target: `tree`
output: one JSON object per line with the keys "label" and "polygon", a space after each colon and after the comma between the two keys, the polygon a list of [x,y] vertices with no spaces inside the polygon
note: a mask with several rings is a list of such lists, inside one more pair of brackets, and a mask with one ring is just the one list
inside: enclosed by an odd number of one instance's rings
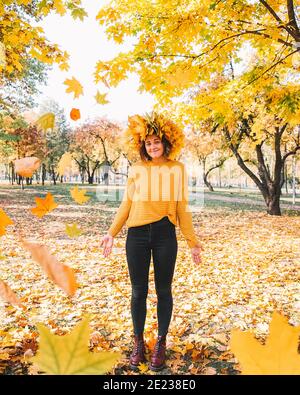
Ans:
{"label": "tree", "polygon": [[208,176],[215,169],[221,167],[230,156],[225,143],[221,137],[217,128],[212,120],[208,120],[201,123],[198,128],[191,127],[188,133],[188,137],[186,147],[187,151],[191,152],[192,155],[196,157],[203,170],[203,180],[209,191],[214,191],[213,187],[209,181]]}
{"label": "tree", "polygon": [[[280,173],[284,159],[299,149],[293,130],[300,118],[299,91],[299,62],[295,61],[300,54],[300,34],[297,2],[291,0],[281,1],[261,1],[250,2],[245,0],[213,1],[209,0],[197,1],[175,2],[171,0],[151,2],[141,1],[133,6],[133,0],[122,2],[118,0],[102,8],[97,15],[100,24],[105,25],[107,36],[122,44],[125,36],[135,36],[135,43],[132,49],[126,53],[121,53],[111,60],[97,62],[95,71],[96,81],[104,81],[114,87],[131,72],[137,72],[140,78],[140,91],[145,91],[153,94],[157,100],[156,108],[164,108],[184,125],[194,125],[198,127],[201,122],[212,119],[226,137],[228,146],[236,157],[239,165],[254,181],[264,196],[269,214],[280,215],[279,201],[280,197]],[[269,108],[267,102],[261,105],[264,112],[271,111],[276,118],[276,110],[281,113],[280,120],[273,118],[274,123],[270,125],[272,138],[267,135],[268,131],[256,141],[251,141],[248,136],[251,122],[245,123],[248,119],[247,109],[256,105],[262,91],[273,104]],[[263,169],[261,144],[273,144],[276,159],[273,179],[268,179]],[[256,156],[258,175],[253,173],[238,153],[238,149],[244,148],[247,142]],[[286,132],[292,147],[290,151],[283,153],[279,149],[283,132]],[[238,68],[237,65],[248,48],[248,55],[246,66]],[[194,89],[200,91],[190,99],[185,96]],[[215,86],[210,81],[218,80]]]}
{"label": "tree", "polygon": [[63,154],[69,150],[71,135],[71,129],[63,109],[59,105],[58,103],[51,99],[49,99],[43,103],[40,107],[40,114],[51,112],[55,115],[55,126],[53,130],[45,133],[47,155],[45,157],[43,161],[45,167],[43,171],[42,181],[44,184],[45,170],[47,170],[51,176],[52,180],[55,186],[58,177],[57,170],[57,166],[59,161]]}
{"label": "tree", "polygon": [[58,63],[62,70],[68,69],[67,61],[68,59],[68,54],[60,50],[58,45],[50,43],[44,35],[43,29],[37,24],[41,19],[52,11],[62,15],[69,11],[73,18],[79,18],[82,20],[87,14],[81,6],[81,0],[76,0],[71,2],[63,0],[54,1],[40,0],[3,0],[0,5],[0,11],[1,27],[0,32],[1,52],[0,73],[1,79],[17,80],[23,77],[24,70],[28,64],[28,60],[33,58],[49,65]]}
{"label": "tree", "polygon": [[105,166],[104,178],[107,185],[108,183],[108,173],[112,165],[116,163],[120,156],[120,153],[116,149],[121,129],[118,125],[104,118],[95,120],[92,122],[87,122],[74,130],[72,137],[72,144],[70,149],[82,175],[82,181],[84,178],[84,173],[86,172],[88,176],[88,183],[93,185],[94,179],[95,171],[102,166]]}
{"label": "tree", "polygon": [[0,106],[0,110],[11,113],[13,115],[15,115],[35,106],[36,106],[35,96],[39,91],[37,86],[46,82],[48,66],[34,59],[30,59],[26,61],[26,65],[23,76],[15,80],[3,79],[1,85]]}
{"label": "tree", "polygon": [[44,35],[43,29],[37,24],[44,16],[53,11],[63,16],[68,10],[74,19],[79,18],[82,20],[87,14],[81,6],[81,0],[76,0],[72,2],[64,0],[46,1],[48,0],[3,0],[0,4],[0,86],[1,90],[0,97],[0,109],[14,113],[16,109],[20,111],[26,107],[34,105],[33,96],[37,91],[37,84],[45,81],[47,69],[56,62],[62,70],[68,70],[69,67],[67,62],[69,57],[68,53],[59,49],[58,45],[50,43]]}

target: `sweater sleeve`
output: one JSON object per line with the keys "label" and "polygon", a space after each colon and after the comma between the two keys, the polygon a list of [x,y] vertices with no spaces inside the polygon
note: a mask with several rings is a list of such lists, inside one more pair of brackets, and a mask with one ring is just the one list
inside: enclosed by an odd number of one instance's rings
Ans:
{"label": "sweater sleeve", "polygon": [[127,219],[129,215],[130,210],[132,203],[132,198],[134,193],[135,187],[133,172],[133,166],[129,170],[127,182],[124,193],[122,201],[119,207],[112,223],[108,231],[109,234],[114,237],[119,233]]}
{"label": "sweater sleeve", "polygon": [[201,245],[198,240],[193,227],[192,218],[192,214],[188,205],[188,177],[185,166],[183,163],[182,169],[180,173],[180,180],[179,193],[177,203],[177,215],[180,229],[187,242],[189,247],[192,248],[196,246],[201,248]]}

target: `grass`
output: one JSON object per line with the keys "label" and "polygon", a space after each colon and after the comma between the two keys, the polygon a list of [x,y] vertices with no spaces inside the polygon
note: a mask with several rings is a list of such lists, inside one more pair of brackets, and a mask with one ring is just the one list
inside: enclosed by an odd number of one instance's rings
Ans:
{"label": "grass", "polygon": [[[66,202],[70,200],[70,189],[77,185],[81,188],[86,189],[86,194],[90,196],[89,205],[95,205],[104,204],[108,207],[113,208],[118,208],[122,199],[124,191],[124,187],[108,186],[107,188],[103,185],[72,184],[66,183],[62,184],[58,183],[57,185],[49,184],[43,185],[38,184],[30,185],[26,185],[23,191],[19,185],[0,184],[0,203],[2,199],[9,198],[9,193],[14,192],[21,193],[27,197],[26,201],[35,203],[31,192],[36,196],[44,196],[45,193],[49,192],[55,196],[59,197],[62,202]],[[238,188],[223,189],[217,187],[213,193],[205,189],[204,192],[204,199],[202,194],[203,190],[197,187],[197,195],[190,191],[189,197],[191,206],[202,207],[205,209],[226,209],[232,211],[251,211],[266,212],[266,207],[262,196],[259,191],[249,190],[241,190]],[[290,216],[300,216],[300,211],[296,209],[281,207],[282,214]],[[282,195],[281,203],[286,204],[291,204],[292,194]],[[296,204],[300,204],[300,198],[296,198]],[[234,199],[244,199],[244,201],[237,201]]]}

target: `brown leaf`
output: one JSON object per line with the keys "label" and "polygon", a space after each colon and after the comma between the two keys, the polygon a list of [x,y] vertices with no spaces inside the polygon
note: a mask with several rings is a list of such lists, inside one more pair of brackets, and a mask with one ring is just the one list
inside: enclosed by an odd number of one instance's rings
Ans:
{"label": "brown leaf", "polygon": [[10,303],[12,304],[16,304],[20,306],[22,305],[20,301],[16,295],[11,289],[4,281],[0,280],[0,295],[5,301]]}
{"label": "brown leaf", "polygon": [[59,262],[48,250],[46,246],[36,243],[31,243],[26,241],[22,241],[23,246],[31,253],[33,259],[39,263],[50,279],[54,282],[68,294],[68,295],[73,296],[76,291],[77,287],[76,281],[73,269]]}
{"label": "brown leaf", "polygon": [[15,172],[21,176],[24,177],[31,177],[34,172],[38,169],[41,163],[40,159],[36,157],[26,157],[24,158],[18,159],[14,161],[15,167]]}

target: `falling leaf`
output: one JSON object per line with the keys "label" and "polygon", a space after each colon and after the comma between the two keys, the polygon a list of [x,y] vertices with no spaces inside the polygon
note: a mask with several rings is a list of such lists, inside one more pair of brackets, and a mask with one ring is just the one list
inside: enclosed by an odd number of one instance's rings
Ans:
{"label": "falling leaf", "polygon": [[31,254],[33,259],[40,264],[43,269],[50,279],[54,282],[68,294],[68,295],[72,296],[75,294],[77,287],[76,281],[73,269],[61,263],[49,252],[47,247],[41,244],[36,243],[32,243],[22,240],[23,245]]}
{"label": "falling leaf", "polygon": [[15,172],[21,176],[24,177],[32,177],[33,173],[38,169],[41,163],[40,159],[36,157],[26,157],[24,158],[18,159],[14,161],[15,167]]}
{"label": "falling leaf", "polygon": [[71,375],[103,374],[111,370],[115,363],[121,358],[122,354],[118,352],[110,352],[108,351],[96,353],[90,352],[88,348],[90,335],[89,318],[84,318],[69,334],[62,336],[53,335],[48,328],[41,324],[37,324],[40,336],[39,349],[36,355],[30,360],[43,371],[48,374],[65,375]]}
{"label": "falling leaf", "polygon": [[20,301],[16,295],[11,289],[4,281],[0,280],[0,295],[4,301],[21,306],[22,305]]}
{"label": "falling leaf", "polygon": [[83,190],[79,190],[77,186],[76,187],[71,189],[70,192],[72,197],[77,203],[82,204],[86,202],[90,199],[90,197],[85,195],[86,191],[85,189]]}
{"label": "falling leaf", "polygon": [[88,15],[84,9],[82,8],[76,7],[78,8],[74,8],[71,12],[71,14],[74,19],[78,18],[82,21],[83,21],[84,17]]}
{"label": "falling leaf", "polygon": [[52,129],[53,131],[55,120],[55,114],[54,114],[50,112],[49,113],[43,114],[36,122],[36,123],[39,127],[45,131],[48,129]]}
{"label": "falling leaf", "polygon": [[66,79],[63,83],[69,87],[66,90],[67,93],[74,93],[74,98],[76,98],[83,94],[83,88],[79,81],[77,81],[73,76],[72,79]]}
{"label": "falling leaf", "polygon": [[108,103],[110,102],[106,99],[107,93],[101,94],[99,93],[101,92],[97,91],[97,95],[96,93],[95,98],[98,104],[103,104],[103,105]]}
{"label": "falling leaf", "polygon": [[66,224],[66,234],[70,237],[72,238],[80,236],[82,233],[82,231],[81,230],[77,228],[77,224],[73,224],[71,225]]}
{"label": "falling leaf", "polygon": [[60,176],[63,176],[65,172],[66,168],[71,167],[72,161],[72,156],[69,152],[65,152],[67,153],[64,153],[59,161],[57,166],[58,170],[57,170]]}
{"label": "falling leaf", "polygon": [[289,325],[287,318],[274,311],[270,325],[270,333],[265,345],[260,344],[253,336],[251,332],[243,332],[238,329],[232,329],[230,345],[232,351],[237,358],[242,368],[242,374],[256,374],[265,375],[269,374],[273,375],[284,374],[300,374],[300,356],[298,352],[298,339],[300,332],[300,326],[294,327]]}
{"label": "falling leaf", "polygon": [[70,112],[70,118],[75,121],[76,121],[81,118],[80,110],[76,108],[72,108],[72,110]]}
{"label": "falling leaf", "polygon": [[32,208],[31,211],[33,214],[41,218],[42,217],[50,212],[55,209],[58,205],[54,200],[52,194],[48,192],[45,198],[43,198],[35,197],[35,202],[36,200],[37,207]]}
{"label": "falling leaf", "polygon": [[4,211],[4,210],[0,208],[0,236],[4,235],[6,233],[6,229],[5,228],[10,225],[12,225],[14,224],[12,220],[10,218]]}

